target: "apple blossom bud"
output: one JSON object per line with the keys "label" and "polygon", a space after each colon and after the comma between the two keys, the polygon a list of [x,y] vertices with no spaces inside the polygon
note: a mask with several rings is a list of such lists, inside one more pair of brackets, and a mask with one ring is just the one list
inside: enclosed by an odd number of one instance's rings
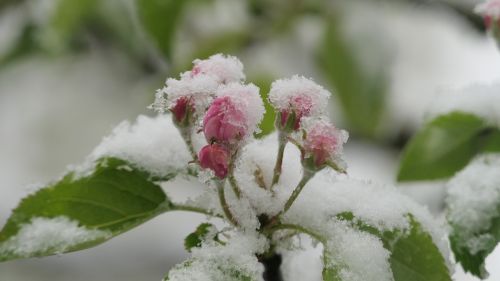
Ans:
{"label": "apple blossom bud", "polygon": [[169,109],[172,113],[174,118],[173,117],[174,122],[177,126],[184,127],[185,127],[189,126],[191,122],[190,117],[193,116],[194,110],[195,112],[194,107],[191,101],[191,98],[187,97],[179,97],[175,102],[173,106]]}
{"label": "apple blossom bud", "polygon": [[343,149],[343,144],[348,140],[348,134],[346,131],[337,129],[326,120],[316,119],[317,120],[309,119],[304,122],[305,132],[305,137],[303,145],[304,153],[303,157],[309,168],[316,169],[320,169],[327,165],[333,164],[337,167],[343,166],[343,163],[340,157]]}
{"label": "apple blossom bud", "polygon": [[475,11],[478,14],[482,16],[486,27],[500,43],[500,0],[488,0],[483,3],[476,6]]}
{"label": "apple blossom bud", "polygon": [[252,84],[248,85],[244,85],[237,83],[233,83],[219,87],[217,93],[217,98],[212,102],[205,115],[203,121],[203,131],[208,142],[211,143],[218,142],[234,146],[253,134],[256,130],[258,124],[262,118],[265,110],[258,92],[258,88]]}
{"label": "apple blossom bud", "polygon": [[217,81],[213,77],[205,75],[200,75],[192,78],[190,77],[181,78],[180,80],[169,78],[166,82],[166,87],[163,88],[157,91],[155,101],[150,107],[158,112],[162,113],[168,110],[173,113],[174,121],[178,126],[185,127],[192,126],[198,118],[203,114],[215,95],[218,85]]}
{"label": "apple blossom bud", "polygon": [[209,75],[215,78],[216,81],[221,84],[225,84],[233,82],[240,82],[244,80],[245,76],[243,72],[243,65],[239,59],[233,56],[225,56],[221,54],[211,55],[208,59],[202,60],[197,59],[193,61],[194,66],[191,71],[183,74],[183,77],[187,76],[191,77],[195,77],[199,75]]}
{"label": "apple blossom bud", "polygon": [[246,133],[244,114],[235,105],[229,97],[221,97],[214,100],[214,101],[207,111],[203,121],[203,131],[208,142],[212,142],[233,143],[241,140]]}
{"label": "apple blossom bud", "polygon": [[281,79],[273,82],[269,95],[269,100],[278,112],[278,116],[276,126],[280,131],[285,131],[289,132],[298,130],[300,127],[300,122],[303,117],[318,116],[323,113],[327,105],[330,94],[328,91],[311,80],[304,77],[296,75],[289,79]]}
{"label": "apple blossom bud", "polygon": [[198,155],[200,166],[205,169],[209,169],[213,171],[218,178],[223,179],[227,176],[228,170],[229,168],[230,154],[226,147],[218,144],[210,144],[203,147],[200,151]]}

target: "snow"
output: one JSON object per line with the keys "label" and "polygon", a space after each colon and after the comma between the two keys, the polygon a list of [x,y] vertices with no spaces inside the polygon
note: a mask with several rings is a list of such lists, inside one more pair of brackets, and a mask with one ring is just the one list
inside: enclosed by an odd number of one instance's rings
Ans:
{"label": "snow", "polygon": [[104,138],[102,142],[97,146],[88,158],[85,164],[77,169],[82,175],[86,175],[90,171],[92,171],[95,161],[103,157],[116,157],[127,161],[137,167],[149,172],[154,176],[162,177],[174,172],[184,171],[189,163],[192,159],[177,129],[172,123],[170,115],[159,115],[155,117],[149,117],[141,115],[137,118],[136,122],[132,124],[128,121],[121,122],[112,132],[110,136]]}
{"label": "snow", "polygon": [[445,90],[439,95],[437,97],[430,107],[430,117],[432,117],[453,111],[461,111],[471,113],[483,118],[492,125],[500,127],[500,80],[489,83],[478,83],[459,89],[452,90],[454,89]]}
{"label": "snow", "polygon": [[196,76],[200,74],[204,74],[209,75],[215,77],[218,83],[223,83],[240,82],[245,79],[245,75],[243,72],[243,65],[237,57],[228,55],[219,54],[215,54],[204,60],[197,59],[193,61],[194,66],[192,71],[183,73],[182,76],[183,78],[191,76]]}
{"label": "snow", "polygon": [[312,80],[299,75],[295,75],[290,78],[277,80],[272,83],[269,95],[269,100],[274,107],[279,110],[296,109],[305,115],[317,116],[324,113],[325,109],[328,104],[328,100],[331,94],[321,86],[317,84]]}
{"label": "snow", "polygon": [[452,225],[458,229],[454,232],[459,238],[469,249],[473,253],[490,248],[495,238],[488,235],[476,235],[481,232],[488,229],[491,225],[491,220],[499,215],[498,211],[500,198],[500,175],[499,171],[500,163],[500,154],[486,154],[475,158],[469,165],[460,172],[447,184],[448,194],[447,200],[448,210],[448,219]]}
{"label": "snow", "polygon": [[247,276],[253,281],[257,281],[262,280],[263,266],[258,261],[255,254],[264,252],[268,246],[266,241],[263,237],[259,237],[242,233],[233,233],[226,245],[222,246],[214,242],[205,241],[201,248],[194,248],[192,258],[186,262],[176,266],[168,273],[168,281],[229,281],[236,280],[235,276]]}
{"label": "snow", "polygon": [[361,280],[368,281],[393,281],[393,276],[389,260],[391,253],[384,248],[382,241],[378,238],[367,233],[355,230],[341,222],[336,222],[331,225],[332,228],[329,234],[334,238],[328,241],[326,246],[329,266],[340,268],[339,274],[340,280],[347,281],[357,281]]}
{"label": "snow", "polygon": [[76,245],[92,241],[103,239],[107,239],[112,236],[111,232],[87,228],[79,226],[78,222],[69,219],[63,216],[52,218],[37,217],[32,218],[29,224],[23,224],[17,234],[0,244],[0,255],[11,255],[22,258],[49,252],[56,253],[62,253],[69,250]]}

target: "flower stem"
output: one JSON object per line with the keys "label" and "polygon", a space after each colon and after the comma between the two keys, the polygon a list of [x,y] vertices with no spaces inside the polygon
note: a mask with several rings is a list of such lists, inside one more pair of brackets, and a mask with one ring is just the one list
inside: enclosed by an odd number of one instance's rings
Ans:
{"label": "flower stem", "polygon": [[280,223],[280,218],[283,214],[287,212],[301,192],[304,187],[310,179],[314,176],[315,172],[310,170],[304,169],[304,173],[301,180],[296,187],[292,193],[292,194],[285,204],[283,210],[269,220],[268,222],[264,227],[264,229],[272,229],[277,225]]}
{"label": "flower stem", "polygon": [[234,176],[234,161],[231,161],[229,169],[228,178],[231,188],[232,186],[233,191],[238,199],[240,199],[241,195],[241,189],[240,189],[235,177]]}
{"label": "flower stem", "polygon": [[312,171],[305,169],[304,168],[304,173],[301,180],[286,203],[285,204],[283,211],[282,210],[281,214],[287,212],[299,195],[309,180],[313,177],[315,173]]}
{"label": "flower stem", "polygon": [[224,185],[224,181],[219,181],[218,179],[216,183],[217,185],[217,189],[220,202],[221,205],[225,215],[229,222],[235,226],[239,225],[238,224],[238,223],[235,219],[230,209],[225,197]]}
{"label": "flower stem", "polygon": [[281,131],[278,134],[278,138],[279,144],[278,153],[275,166],[274,169],[274,173],[271,185],[271,189],[272,189],[274,185],[278,183],[281,175],[284,152],[286,145],[288,141],[288,135]]}
{"label": "flower stem", "polygon": [[170,210],[185,211],[193,212],[217,217],[218,215],[213,214],[212,212],[203,208],[181,204],[174,204],[171,208]]}
{"label": "flower stem", "polygon": [[192,138],[192,129],[191,127],[187,127],[183,128],[182,127],[178,127],[180,133],[185,142],[186,145],[192,157],[194,162],[196,162],[198,161],[198,157],[193,145]]}

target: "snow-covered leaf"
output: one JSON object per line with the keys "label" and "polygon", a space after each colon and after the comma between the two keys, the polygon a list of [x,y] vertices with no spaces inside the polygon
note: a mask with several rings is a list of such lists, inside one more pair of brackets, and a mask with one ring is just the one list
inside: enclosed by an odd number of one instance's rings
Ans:
{"label": "snow-covered leaf", "polygon": [[182,11],[188,1],[168,0],[138,0],[136,1],[140,19],[145,29],[153,41],[161,52],[166,58],[170,58],[171,54],[172,43],[179,18],[182,16]]}
{"label": "snow-covered leaf", "polygon": [[[391,231],[385,230],[383,231],[367,224],[356,218],[350,213],[344,213],[337,216],[340,220],[351,222],[351,227],[374,236],[382,242],[383,246],[389,253],[389,258],[390,270],[394,281],[422,281],[426,280],[445,281],[451,281],[445,258],[434,243],[430,234],[426,232],[418,221],[411,215],[408,216],[409,225],[409,229],[403,230],[396,229]],[[328,267],[323,270],[323,276],[324,280],[331,281],[342,280],[342,267],[334,268]],[[347,268],[350,265],[346,264]]]}
{"label": "snow-covered leaf", "polygon": [[475,159],[462,171],[448,182],[448,196],[446,201],[448,210],[448,220],[451,226],[450,243],[456,259],[465,270],[481,278],[486,278],[488,274],[485,269],[485,259],[494,249],[500,241],[500,154],[486,154]]}
{"label": "snow-covered leaf", "polygon": [[174,281],[263,281],[263,274],[264,268],[258,261],[256,254],[261,253],[267,248],[267,242],[263,237],[259,237],[242,233],[232,233],[228,241],[221,245],[220,243],[212,241],[204,241],[201,247],[192,249],[192,257],[186,261],[174,267],[163,280]]}
{"label": "snow-covered leaf", "polygon": [[164,280],[165,281],[254,281],[258,280],[240,271],[236,267],[232,267],[229,265],[219,264],[214,260],[210,262],[198,259],[191,259],[176,266],[172,269]]}
{"label": "snow-covered leaf", "polygon": [[125,161],[115,158],[103,158],[97,162],[94,170],[90,173],[83,175],[73,172],[68,174],[58,182],[49,185],[22,200],[20,204],[13,212],[0,234],[0,262],[19,258],[38,257],[85,249],[102,243],[109,239],[143,223],[172,208],[172,204],[160,187],[151,180],[151,175],[136,168]]}
{"label": "snow-covered leaf", "polygon": [[417,133],[406,147],[401,160],[398,176],[398,181],[427,180],[439,179],[449,177],[462,168],[478,153],[485,151],[500,151],[500,145],[494,141],[499,139],[499,130],[491,127],[486,121],[475,115],[462,112],[456,111],[443,115],[439,116],[429,122]]}

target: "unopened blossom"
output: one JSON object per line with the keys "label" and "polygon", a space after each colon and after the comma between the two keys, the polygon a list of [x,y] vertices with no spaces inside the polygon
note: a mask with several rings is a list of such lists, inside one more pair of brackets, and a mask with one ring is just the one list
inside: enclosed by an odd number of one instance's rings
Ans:
{"label": "unopened blossom", "polygon": [[195,77],[184,77],[179,80],[171,78],[167,79],[165,87],[157,91],[155,101],[151,106],[152,108],[161,113],[167,111],[171,111],[174,115],[176,124],[185,124],[192,125],[197,118],[202,115],[214,97],[219,84],[212,76],[204,75],[200,75]]}
{"label": "unopened blossom", "polygon": [[343,144],[347,142],[348,134],[346,131],[338,129],[327,121],[320,119],[309,119],[304,122],[305,130],[305,137],[303,147],[305,153],[304,158],[310,160],[314,167],[315,168],[320,168],[331,163],[335,164],[337,166],[342,166],[341,156],[343,148]]}
{"label": "unopened blossom", "polygon": [[291,78],[278,80],[272,83],[269,95],[269,100],[278,113],[277,125],[278,129],[289,131],[298,130],[300,126],[300,122],[303,117],[318,116],[322,114],[327,106],[330,93],[321,86],[317,84],[313,81],[302,76],[295,75]]}
{"label": "unopened blossom", "polygon": [[212,143],[216,142],[230,145],[234,145],[239,143],[254,133],[263,116],[265,110],[259,94],[259,90],[254,84],[244,85],[237,83],[232,83],[218,87],[217,96],[208,109],[203,120],[203,131],[208,142]]}
{"label": "unopened blossom", "polygon": [[233,82],[240,82],[245,79],[245,75],[243,72],[243,65],[239,59],[233,56],[227,56],[220,54],[216,54],[204,60],[197,59],[193,61],[194,66],[193,66],[192,70],[184,73],[182,77],[195,77],[201,75],[208,75],[214,77],[218,83],[225,84]]}
{"label": "unopened blossom", "polygon": [[499,29],[500,27],[500,0],[487,0],[481,4],[477,5],[475,9],[476,13],[482,16],[488,29]]}
{"label": "unopened blossom", "polygon": [[203,147],[200,151],[198,155],[199,162],[201,167],[205,169],[209,169],[213,171],[216,176],[221,179],[224,179],[227,175],[229,167],[230,157],[230,153],[226,147],[222,145],[216,144],[210,144]]}

